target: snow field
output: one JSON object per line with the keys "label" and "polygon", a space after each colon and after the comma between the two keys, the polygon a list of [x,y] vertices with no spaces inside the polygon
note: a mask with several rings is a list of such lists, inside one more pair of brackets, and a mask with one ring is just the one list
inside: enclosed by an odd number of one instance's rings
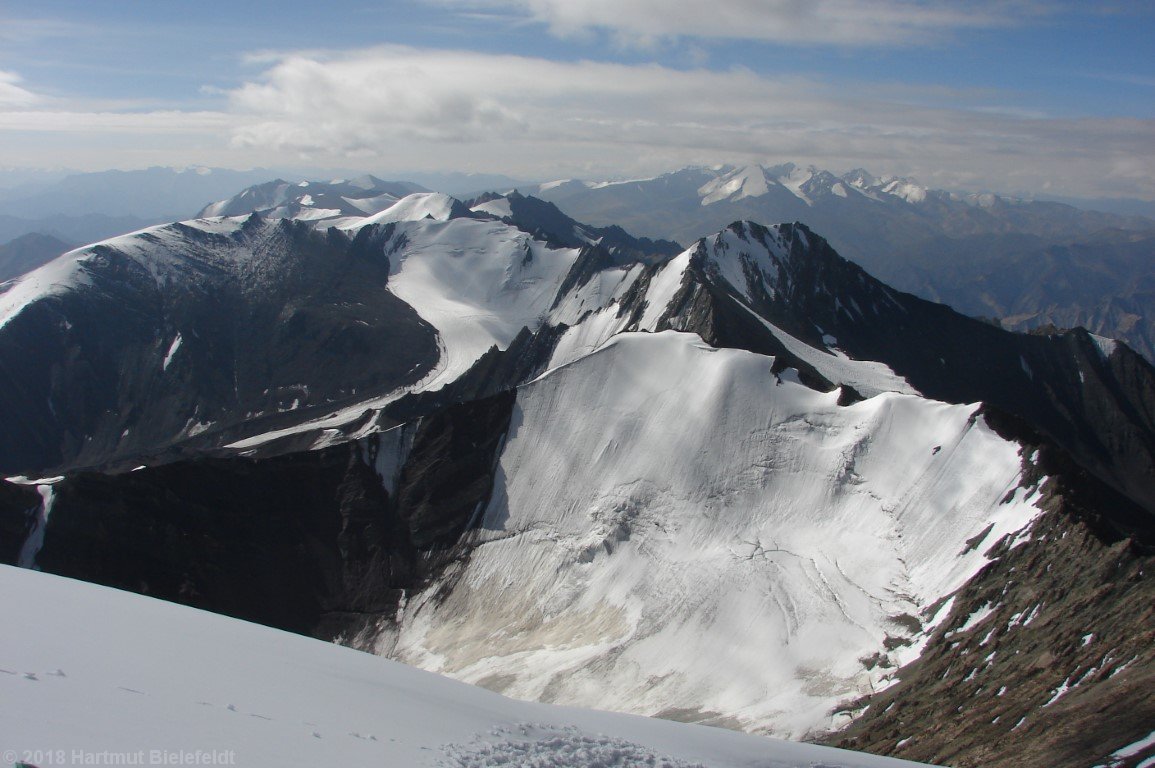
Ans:
{"label": "snow field", "polygon": [[[839,724],[831,714],[841,702],[886,684],[892,669],[866,669],[862,660],[884,651],[887,637],[917,639],[914,623],[928,606],[957,588],[986,562],[982,553],[1003,535],[1023,528],[1039,513],[1026,492],[1000,503],[1020,480],[1018,449],[972,418],[977,406],[953,406],[890,392],[847,407],[837,406],[837,393],[819,393],[770,372],[773,359],[734,350],[713,350],[692,334],[665,333],[618,335],[593,354],[548,373],[521,389],[476,548],[449,597],[440,603],[416,595],[409,603],[394,653],[402,660],[523,698],[706,721],[795,738]],[[978,546],[964,552],[966,542],[992,526]]]}
{"label": "snow field", "polygon": [[561,284],[578,255],[577,249],[554,249],[511,227],[498,223],[460,218],[445,222],[421,221],[400,224],[394,238],[404,238],[405,245],[391,256],[391,271],[388,289],[438,330],[444,353],[433,374],[418,386],[422,389],[433,390],[458,378],[492,346],[505,350],[524,326],[535,330],[544,320]]}
{"label": "snow field", "polygon": [[56,764],[151,764],[153,750],[168,753],[216,752],[223,764],[242,767],[292,768],[321,765],[377,766],[649,766],[733,768],[824,765],[851,768],[899,768],[916,764],[808,745],[784,743],[722,730],[613,714],[524,703],[361,652],[141,596],[27,570],[0,565],[0,585],[8,631],[0,642],[0,753],[6,766],[40,753]]}

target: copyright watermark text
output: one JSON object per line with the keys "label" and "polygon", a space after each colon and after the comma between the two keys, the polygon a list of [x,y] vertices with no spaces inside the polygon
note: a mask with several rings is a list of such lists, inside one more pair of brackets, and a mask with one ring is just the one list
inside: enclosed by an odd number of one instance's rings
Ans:
{"label": "copyright watermark text", "polygon": [[7,768],[14,765],[18,768],[48,768],[52,766],[235,766],[237,762],[236,750],[186,750],[144,749],[128,751],[65,749],[50,749],[46,750],[4,750],[0,766]]}

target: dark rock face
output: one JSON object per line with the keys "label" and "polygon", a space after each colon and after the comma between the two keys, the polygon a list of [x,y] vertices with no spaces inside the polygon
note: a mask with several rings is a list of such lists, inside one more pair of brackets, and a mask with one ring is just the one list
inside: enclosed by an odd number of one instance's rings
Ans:
{"label": "dark rock face", "polygon": [[[1112,752],[1148,736],[1155,718],[1155,528],[1149,517],[1045,443],[1027,446],[1039,450],[1039,473],[1051,476],[1043,487],[1045,511],[1025,543],[1003,540],[987,554],[993,561],[958,593],[949,617],[939,628],[920,659],[901,671],[899,684],[854,706],[871,705],[859,720],[829,741],[844,747],[959,767],[1001,765],[1040,768],[1062,765],[1134,765],[1155,754],[1155,746],[1117,763],[1106,759]],[[985,618],[966,627],[969,617],[989,612]],[[1005,432],[1010,422],[999,416],[995,425]]]}
{"label": "dark rock face", "polygon": [[[684,249],[678,243],[670,240],[634,237],[616,224],[603,227],[595,227],[580,223],[566,215],[553,203],[531,196],[525,196],[515,191],[506,195],[512,215],[504,220],[537,238],[561,247],[580,248],[596,243],[609,254],[613,263],[620,264],[636,261],[653,261],[680,253]],[[471,204],[476,204],[486,199],[482,198]]]}
{"label": "dark rock face", "polygon": [[176,277],[156,278],[144,265],[113,245],[94,246],[85,266],[86,285],[35,303],[0,329],[0,359],[21,361],[0,372],[0,473],[40,473],[50,468],[98,466],[118,458],[149,453],[193,432],[235,424],[259,414],[324,403],[376,388],[394,388],[420,379],[438,359],[436,332],[407,305],[383,289],[389,277],[388,228],[366,228],[353,239],[334,230],[322,234],[290,221],[265,222],[255,217],[233,235],[214,234],[176,223],[163,234],[137,236],[158,252],[151,258],[176,260]]}
{"label": "dark rock face", "polygon": [[477,520],[492,490],[494,470],[509,424],[515,397],[514,392],[503,392],[492,397],[451,407],[422,419],[408,457],[399,476],[396,503],[398,513],[407,524],[409,535],[415,546],[421,549],[450,548],[456,544],[463,531]]}
{"label": "dark rock face", "polygon": [[0,563],[9,564],[17,564],[22,545],[32,531],[36,514],[41,504],[40,496],[35,490],[0,479]]}
{"label": "dark rock face", "polygon": [[791,352],[753,316],[738,306],[730,294],[709,278],[702,264],[692,262],[688,279],[671,303],[671,310],[659,322],[659,329],[670,329],[695,333],[712,346],[739,349],[775,357],[773,372],[778,373],[788,368],[796,369],[802,382],[814,389],[829,392],[835,385],[816,371],[814,367]]}
{"label": "dark rock face", "polygon": [[[394,479],[380,477],[376,471],[378,439],[267,459],[204,459],[114,475],[78,472],[58,483],[52,513],[37,563],[41,570],[154,596],[296,632],[331,638],[392,616],[405,590],[421,586],[464,553],[457,543],[491,493],[493,468],[508,425],[514,399],[511,392],[443,410],[416,424],[411,446]],[[5,484],[0,487],[0,518],[6,562],[12,562],[27,532],[17,531],[36,492]]]}

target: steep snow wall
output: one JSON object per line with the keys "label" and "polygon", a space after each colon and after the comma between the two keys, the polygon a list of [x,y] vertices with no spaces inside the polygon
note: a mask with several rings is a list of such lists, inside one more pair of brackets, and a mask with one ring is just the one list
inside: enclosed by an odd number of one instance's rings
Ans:
{"label": "steep snow wall", "polygon": [[1023,529],[1038,513],[1026,491],[1016,490],[1022,473],[1018,445],[1000,439],[975,416],[976,406],[953,406],[890,392],[843,408],[836,392],[820,393],[796,383],[791,373],[772,374],[773,358],[709,347],[690,334],[621,334],[589,357],[552,371],[520,390],[490,502],[465,565],[409,602],[393,652],[396,658],[521,697],[708,722],[798,738],[845,722],[832,714],[840,702],[886,684],[894,664],[907,660],[938,603],[987,562],[982,553],[1005,535]]}

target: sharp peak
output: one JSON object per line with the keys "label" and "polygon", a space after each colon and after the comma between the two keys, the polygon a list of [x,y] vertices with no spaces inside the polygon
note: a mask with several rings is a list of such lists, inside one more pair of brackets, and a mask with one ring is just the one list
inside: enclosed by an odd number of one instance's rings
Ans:
{"label": "sharp peak", "polygon": [[748,219],[734,221],[714,234],[699,239],[699,245],[713,241],[729,232],[744,240],[751,237],[764,242],[769,236],[787,246],[797,241],[809,249],[819,242],[826,242],[825,239],[813,232],[807,225],[800,221],[786,222],[770,225]]}
{"label": "sharp peak", "polygon": [[365,173],[348,180],[348,184],[357,185],[364,183],[369,183],[375,186],[386,183],[386,181],[370,173]]}

